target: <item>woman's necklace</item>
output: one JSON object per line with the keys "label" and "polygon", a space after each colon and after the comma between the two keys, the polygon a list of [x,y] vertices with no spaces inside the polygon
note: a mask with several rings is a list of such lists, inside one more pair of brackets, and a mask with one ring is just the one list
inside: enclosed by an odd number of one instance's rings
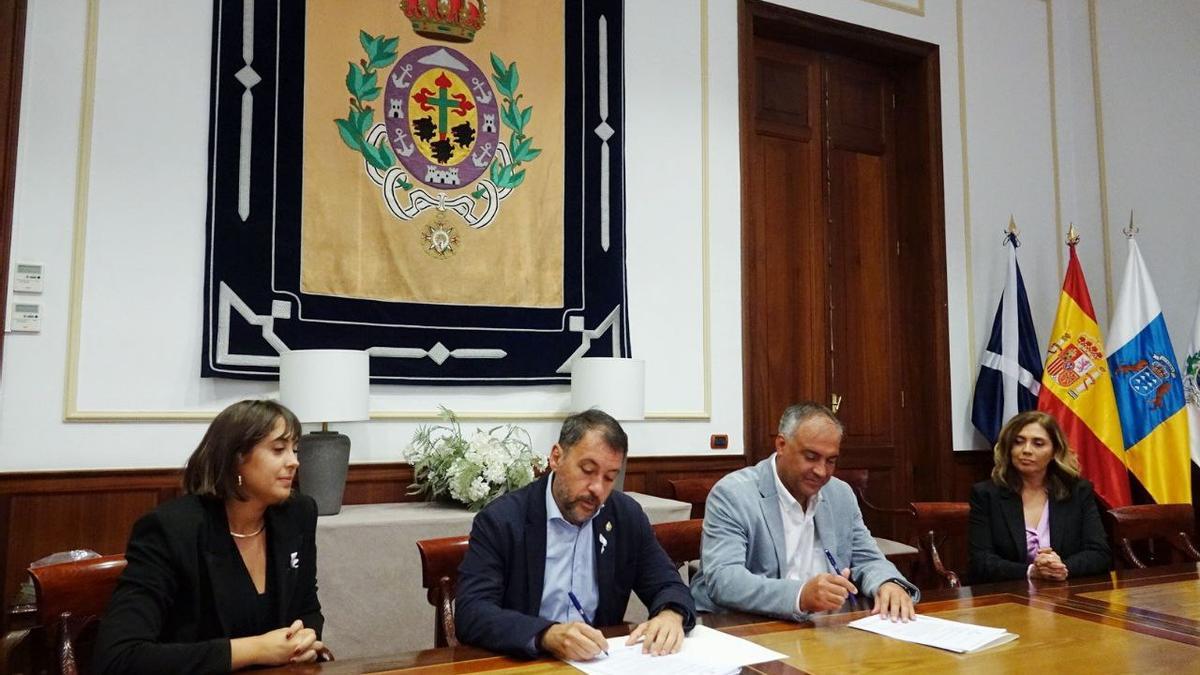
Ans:
{"label": "woman's necklace", "polygon": [[265,528],[265,520],[261,526],[255,531],[250,533],[242,534],[229,529],[229,533],[236,538],[245,539],[252,538],[262,533]]}

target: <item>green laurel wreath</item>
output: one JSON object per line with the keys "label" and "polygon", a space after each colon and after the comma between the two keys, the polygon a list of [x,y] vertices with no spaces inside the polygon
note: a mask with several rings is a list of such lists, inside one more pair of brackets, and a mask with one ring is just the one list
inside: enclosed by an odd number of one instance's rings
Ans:
{"label": "green laurel wreath", "polygon": [[1193,375],[1200,372],[1200,352],[1197,352],[1187,356],[1187,363],[1185,371],[1188,375]]}
{"label": "green laurel wreath", "polygon": [[[522,95],[517,93],[519,78],[517,64],[513,62],[507,65],[496,55],[491,53],[491,64],[494,70],[492,79],[504,100],[500,113],[503,124],[511,130],[508,146],[512,157],[512,164],[502,165],[495,159],[490,167],[489,177],[498,189],[514,189],[522,183],[525,175],[525,170],[518,168],[525,162],[531,161],[541,154],[542,150],[532,147],[532,136],[527,136],[524,131],[532,116],[532,106],[521,109],[518,105]],[[485,192],[478,187],[471,196],[478,198]]]}
{"label": "green laurel wreath", "polygon": [[[390,66],[397,58],[398,37],[372,36],[361,29],[359,39],[367,57],[356,63],[350,62],[345,81],[347,89],[351,96],[347,117],[334,120],[340,136],[346,146],[362,155],[365,160],[380,171],[385,171],[395,165],[396,159],[386,139],[378,145],[368,142],[366,138],[374,123],[374,109],[365,103],[378,99],[382,89],[378,85],[377,75],[379,70]],[[513,161],[505,166],[493,159],[488,176],[498,189],[514,189],[523,182],[526,171],[519,166],[538,157],[543,150],[533,147],[533,138],[525,133],[533,112],[532,106],[520,108],[519,103],[522,95],[517,92],[519,74],[516,61],[507,65],[492,52],[491,61],[493,69],[492,79],[504,101],[500,111],[502,123],[511,131],[508,144]],[[471,196],[478,199],[486,192],[478,186]],[[412,190],[413,184],[402,180],[399,185],[406,190]]]}
{"label": "green laurel wreath", "polygon": [[[377,70],[390,66],[397,58],[398,37],[373,36],[360,29],[359,40],[367,56],[356,63],[350,62],[345,81],[348,90],[351,95],[349,112],[346,118],[334,120],[342,140],[351,149],[360,153],[367,162],[381,171],[385,171],[395,164],[395,157],[386,139],[378,145],[368,142],[366,137],[373,125],[374,109],[365,103],[377,99],[382,91],[377,82]],[[402,186],[407,190],[413,186],[403,181]]]}

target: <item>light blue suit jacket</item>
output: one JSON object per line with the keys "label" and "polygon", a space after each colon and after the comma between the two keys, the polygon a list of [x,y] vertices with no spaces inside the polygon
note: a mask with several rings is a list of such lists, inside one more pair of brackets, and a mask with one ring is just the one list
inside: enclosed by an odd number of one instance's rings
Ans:
{"label": "light blue suit jacket", "polygon": [[[807,620],[811,615],[797,611],[796,604],[803,581],[783,578],[787,563],[784,529],[773,465],[774,454],[758,464],[727,475],[714,486],[707,500],[702,539],[701,569],[692,582],[692,594],[698,611],[735,610],[800,621]],[[821,489],[814,525],[823,547],[831,550],[840,565],[851,567],[851,579],[861,593],[873,597],[881,584],[892,579],[904,586],[916,600],[920,594],[880,552],[864,522],[854,494],[847,484],[835,477]]]}

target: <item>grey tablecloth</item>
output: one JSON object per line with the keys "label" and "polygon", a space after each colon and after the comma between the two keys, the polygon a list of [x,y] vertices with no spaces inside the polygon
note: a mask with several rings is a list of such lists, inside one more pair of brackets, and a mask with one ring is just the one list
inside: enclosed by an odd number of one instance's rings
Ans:
{"label": "grey tablecloth", "polygon": [[[325,618],[324,641],[339,659],[376,656],[433,647],[434,608],[429,605],[421,581],[420,559],[415,542],[424,539],[468,534],[474,514],[463,508],[433,503],[393,503],[347,506],[337,515],[318,518],[317,535],[319,595]],[[690,512],[690,504],[636,493],[627,493],[642,505],[652,524],[687,519]],[[646,610],[633,596],[627,616],[632,621],[644,619]]]}

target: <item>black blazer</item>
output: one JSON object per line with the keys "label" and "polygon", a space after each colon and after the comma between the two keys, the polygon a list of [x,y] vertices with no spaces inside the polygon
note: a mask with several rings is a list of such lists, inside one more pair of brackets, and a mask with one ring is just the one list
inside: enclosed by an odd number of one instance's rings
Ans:
{"label": "black blazer", "polygon": [[[456,634],[462,642],[495,651],[522,656],[537,656],[529,647],[535,637],[554,623],[538,616],[544,585],[546,546],[546,514],[545,493],[550,473],[528,486],[495,500],[474,518],[467,554],[460,566],[455,611]],[[644,603],[652,616],[669,606],[683,614],[685,631],[695,626],[695,607],[689,590],[657,541],[641,505],[625,494],[614,490],[593,522],[594,549],[599,599],[593,622],[600,627],[622,623],[632,589]],[[606,547],[598,543],[601,534],[609,541]]]}
{"label": "black blazer", "polygon": [[[969,536],[970,582],[975,583],[1026,578],[1028,566],[1024,515],[1021,496],[1009,488],[999,486],[989,479],[973,485],[970,498]],[[1051,499],[1049,509],[1051,545],[1068,569],[1069,578],[1099,574],[1107,571],[1111,564],[1111,556],[1091,484],[1088,480],[1079,479],[1067,499],[1060,501]]]}
{"label": "black blazer", "polygon": [[[187,496],[163,504],[136,521],[126,551],[127,567],[122,574],[99,627],[94,663],[97,673],[227,673],[231,667],[230,627],[236,602],[227,600],[246,572],[230,533],[223,503],[215,499]],[[288,502],[268,508],[265,519],[271,549],[278,627],[285,627],[297,619],[320,634],[323,624],[316,584],[316,503],[309,497],[298,494]]]}

